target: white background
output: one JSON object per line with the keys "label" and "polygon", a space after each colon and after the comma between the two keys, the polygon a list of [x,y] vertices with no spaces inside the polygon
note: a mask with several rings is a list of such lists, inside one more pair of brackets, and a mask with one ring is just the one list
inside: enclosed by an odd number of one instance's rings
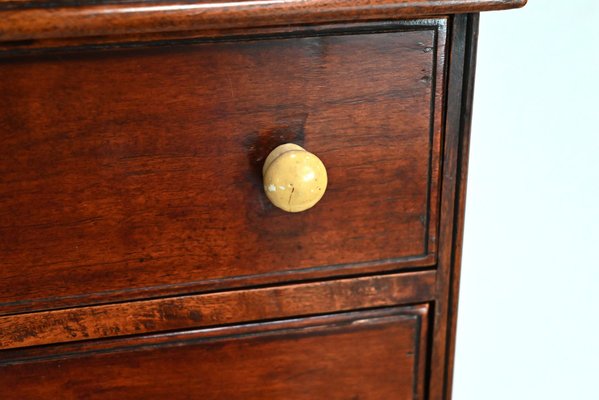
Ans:
{"label": "white background", "polygon": [[454,384],[454,400],[572,400],[599,400],[599,32],[599,0],[531,0],[523,9],[481,14],[470,161]]}

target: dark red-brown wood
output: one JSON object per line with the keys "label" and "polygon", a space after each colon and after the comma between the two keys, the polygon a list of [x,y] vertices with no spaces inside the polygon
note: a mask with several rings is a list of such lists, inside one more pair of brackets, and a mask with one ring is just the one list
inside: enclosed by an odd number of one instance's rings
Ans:
{"label": "dark red-brown wood", "polygon": [[452,21],[452,34],[450,41],[447,81],[447,96],[445,130],[444,155],[441,201],[440,239],[436,296],[434,307],[434,328],[432,340],[431,366],[429,387],[431,399],[450,399],[454,354],[453,340],[455,336],[462,233],[464,218],[466,173],[472,105],[473,85],[476,51],[476,43],[478,28],[478,14],[455,16]]}
{"label": "dark red-brown wood", "polygon": [[124,4],[93,4],[97,2],[76,1],[77,7],[55,7],[63,5],[72,5],[73,1],[52,1],[2,0],[0,4],[0,41],[23,41],[38,39],[120,36],[122,40],[127,41],[125,35],[149,34],[159,32],[182,32],[183,37],[192,32],[218,30],[261,27],[399,18],[419,18],[450,13],[461,13],[505,9],[524,6],[526,0],[319,0],[251,1],[230,2],[224,1],[191,1],[158,3],[151,1],[124,2]]}
{"label": "dark red-brown wood", "polygon": [[447,313],[447,353],[445,363],[445,397],[450,400],[452,393],[453,372],[457,319],[459,286],[461,270],[462,243],[464,231],[464,219],[466,203],[466,193],[471,121],[473,106],[473,93],[474,89],[476,57],[478,37],[479,15],[475,14],[467,17],[459,17],[463,20],[461,28],[464,33],[464,51],[463,60],[464,66],[462,102],[460,112],[459,142],[457,146],[457,158],[455,214],[454,231],[452,246],[453,250],[449,275]]}
{"label": "dark red-brown wood", "polygon": [[18,347],[49,344],[191,328],[232,324],[241,322],[319,314],[393,305],[409,302],[425,302],[433,299],[436,273],[432,271],[308,283],[278,287],[233,291],[201,295],[197,295],[59,310],[46,312],[0,317],[0,350]]}
{"label": "dark red-brown wood", "polygon": [[[526,1],[447,0],[429,1],[404,0],[210,3],[139,4],[0,0],[0,316],[0,398],[271,398],[450,399],[478,14],[438,17],[442,15],[522,6]],[[323,158],[332,183],[322,203],[305,214],[289,215],[273,208],[261,194],[260,163],[272,148],[285,141],[300,143]],[[436,19],[396,21],[432,15]]]}
{"label": "dark red-brown wood", "polygon": [[111,347],[94,350],[93,344],[74,351],[56,356],[40,356],[34,359],[6,359],[0,362],[0,396],[3,400],[40,398],[81,399],[187,399],[191,398],[212,399],[345,399],[422,399],[426,356],[427,305],[413,307],[353,313],[280,322],[193,332],[165,337],[134,339],[117,342]]}
{"label": "dark red-brown wood", "polygon": [[[174,293],[320,276],[433,265],[436,246],[445,23],[441,18],[433,25],[397,24],[394,31],[387,32],[188,45],[119,51],[49,55],[8,59],[1,63],[0,152],[0,251],[3,259],[0,268],[0,311],[10,312]],[[262,193],[261,170],[263,159],[274,147],[285,142],[297,142],[320,157],[328,168],[329,186],[323,200],[307,213],[290,214],[274,208]]]}

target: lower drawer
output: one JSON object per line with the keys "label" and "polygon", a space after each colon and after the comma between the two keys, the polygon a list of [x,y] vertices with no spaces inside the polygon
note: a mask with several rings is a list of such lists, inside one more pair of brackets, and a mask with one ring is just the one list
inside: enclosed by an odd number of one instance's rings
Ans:
{"label": "lower drawer", "polygon": [[19,350],[0,360],[0,399],[40,398],[49,399],[139,399],[167,398],[171,400],[195,398],[218,399],[423,399],[423,375],[425,367],[428,305],[398,307],[208,329],[177,333]]}

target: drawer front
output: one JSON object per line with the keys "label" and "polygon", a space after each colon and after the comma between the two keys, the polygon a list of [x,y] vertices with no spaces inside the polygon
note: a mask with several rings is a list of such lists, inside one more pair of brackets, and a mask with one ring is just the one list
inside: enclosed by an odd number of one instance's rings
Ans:
{"label": "drawer front", "polygon": [[[0,255],[0,313],[24,311],[296,279],[434,264],[436,250],[445,26],[445,19],[387,24],[374,31],[336,31],[278,38],[225,41],[5,57],[1,60],[0,155]],[[328,192],[314,208],[299,214],[286,213],[272,206],[262,191],[261,170],[264,158],[274,147],[285,142],[297,143],[320,157],[328,169]]]}
{"label": "drawer front", "polygon": [[198,398],[207,399],[403,399],[422,399],[426,351],[427,305],[410,307],[385,309],[208,330],[101,343],[23,351],[19,356],[0,361],[0,397],[7,400],[28,398],[47,399],[119,399],[158,398],[180,399]]}

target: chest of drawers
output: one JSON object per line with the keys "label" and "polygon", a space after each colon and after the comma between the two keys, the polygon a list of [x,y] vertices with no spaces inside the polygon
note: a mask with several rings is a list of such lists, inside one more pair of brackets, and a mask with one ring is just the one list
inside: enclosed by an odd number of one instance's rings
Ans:
{"label": "chest of drawers", "polygon": [[[274,399],[449,399],[450,393],[478,12],[522,6],[524,1],[374,1],[112,2],[61,2],[1,0],[0,5],[0,397],[4,399],[73,398]],[[322,160],[322,169],[311,169],[293,158],[309,154],[296,149],[289,167],[309,171],[282,184],[263,178],[265,160],[272,150],[288,142],[300,146]],[[305,182],[314,183],[310,191],[322,191],[304,212],[285,212],[306,193]]]}

